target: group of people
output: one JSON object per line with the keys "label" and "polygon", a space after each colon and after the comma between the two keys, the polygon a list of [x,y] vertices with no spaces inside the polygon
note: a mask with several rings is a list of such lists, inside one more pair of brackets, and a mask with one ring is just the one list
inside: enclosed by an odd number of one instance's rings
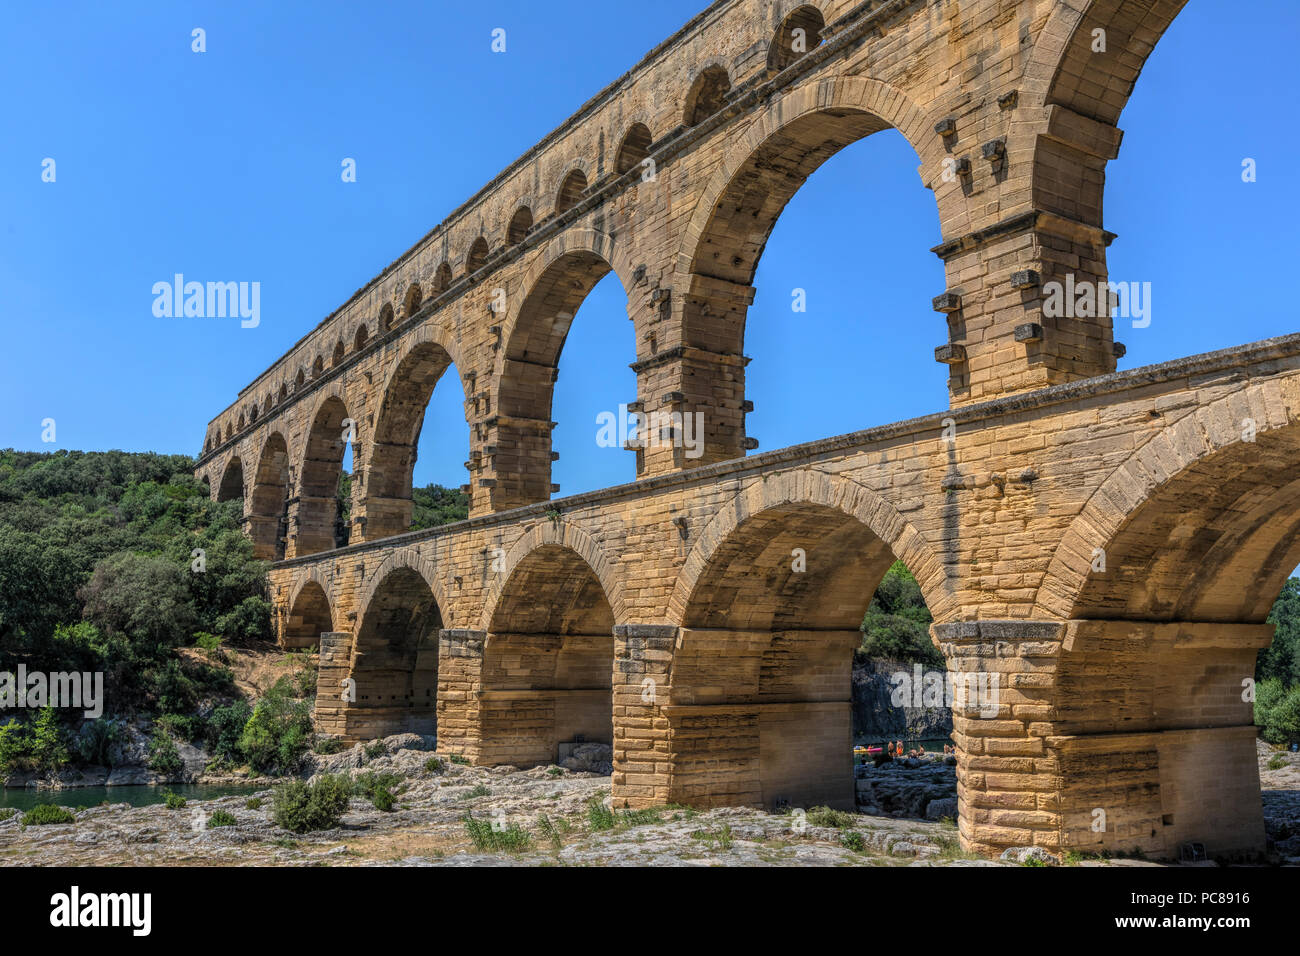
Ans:
{"label": "group of people", "polygon": [[[886,742],[886,753],[890,758],[899,759],[906,757],[920,758],[926,754],[924,746],[920,744],[915,748],[905,752],[903,743],[900,739],[898,742]],[[955,746],[950,744],[943,744],[943,754],[956,754]]]}

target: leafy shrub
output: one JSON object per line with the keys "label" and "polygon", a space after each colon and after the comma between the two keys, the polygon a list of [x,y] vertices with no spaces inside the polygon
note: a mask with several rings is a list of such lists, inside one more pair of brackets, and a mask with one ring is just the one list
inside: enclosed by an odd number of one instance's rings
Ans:
{"label": "leafy shrub", "polygon": [[178,751],[171,737],[162,726],[156,726],[153,731],[148,750],[149,757],[148,764],[149,768],[160,774],[173,775],[180,773],[183,769],[183,764]]}
{"label": "leafy shrub", "polygon": [[155,723],[162,727],[173,737],[193,742],[201,742],[205,739],[206,723],[202,718],[196,715],[184,715],[172,713],[161,715]]}
{"label": "leafy shrub", "polygon": [[279,786],[274,790],[272,817],[274,822],[283,829],[298,833],[331,829],[337,826],[347,809],[353,783],[340,776],[328,775],[320,777],[314,784],[293,780]]}
{"label": "leafy shrub", "polygon": [[840,835],[840,844],[851,851],[861,853],[866,851],[866,844],[861,834],[856,831],[850,831]]}
{"label": "leafy shrub", "polygon": [[1268,760],[1267,769],[1272,770],[1280,769],[1286,765],[1286,759],[1280,754],[1275,754]]}
{"label": "leafy shrub", "polygon": [[16,808],[10,807],[3,808],[0,808],[0,822],[4,822],[15,816],[18,812]]}
{"label": "leafy shrub", "polygon": [[1279,678],[1271,678],[1257,684],[1254,710],[1255,724],[1261,728],[1261,735],[1266,741],[1276,744],[1287,744],[1300,738],[1300,683],[1287,690]]}
{"label": "leafy shrub", "polygon": [[215,810],[208,818],[206,826],[209,829],[220,827],[233,826],[237,822],[234,816],[228,812],[223,810]]}
{"label": "leafy shrub", "polygon": [[372,760],[387,755],[387,750],[382,740],[377,740],[364,747],[364,753],[366,758]]}
{"label": "leafy shrub", "polygon": [[532,840],[528,832],[515,823],[505,827],[498,828],[488,821],[477,819],[468,812],[463,818],[467,833],[476,849],[488,852],[496,851],[513,853],[525,851],[531,847]]}
{"label": "leafy shrub", "polygon": [[465,757],[458,754],[452,754],[449,759],[452,763],[460,765],[469,765],[469,760]]}
{"label": "leafy shrub", "polygon": [[367,772],[357,776],[353,781],[354,792],[363,796],[368,799],[372,799],[378,790],[396,790],[402,779],[398,774],[389,772],[378,773],[372,772]]}
{"label": "leafy shrub", "polygon": [[257,810],[261,808],[263,803],[262,799],[259,797],[250,797],[245,802],[245,808],[251,810]]}
{"label": "leafy shrub", "polygon": [[35,720],[27,726],[16,720],[0,727],[0,769],[30,769],[44,771],[54,771],[66,765],[70,759],[64,736],[57,714],[53,708],[47,707],[41,710]]}
{"label": "leafy shrub", "polygon": [[467,795],[467,798],[474,798],[488,796],[491,794],[490,788],[483,784],[479,784],[472,788]]}
{"label": "leafy shrub", "polygon": [[343,744],[341,738],[330,736],[319,736],[313,746],[313,751],[319,755],[328,755],[341,752],[343,748]]}
{"label": "leafy shrub", "polygon": [[246,758],[241,746],[241,740],[244,729],[252,714],[252,709],[247,701],[239,700],[230,704],[215,708],[206,723],[204,740],[208,750],[216,757],[231,764],[242,764]]}
{"label": "leafy shrub", "polygon": [[221,643],[221,636],[207,632],[197,632],[194,636],[194,642],[195,646],[208,652],[214,652],[219,650]]}
{"label": "leafy shrub", "polygon": [[424,771],[437,774],[445,773],[446,765],[440,757],[434,756],[427,759],[424,764]]}
{"label": "leafy shrub", "polygon": [[291,772],[296,768],[309,747],[313,734],[310,703],[291,697],[292,682],[286,677],[279,680],[258,702],[241,735],[240,746],[253,769],[261,773],[282,774]]}
{"label": "leafy shrub", "polygon": [[183,809],[187,804],[187,799],[169,790],[165,794],[165,801],[166,807],[170,810],[176,810]]}
{"label": "leafy shrub", "polygon": [[48,804],[42,804],[34,807],[25,814],[22,821],[23,826],[73,823],[75,819],[75,815],[65,807]]}
{"label": "leafy shrub", "polygon": [[857,815],[847,812],[834,810],[823,806],[813,808],[808,811],[806,819],[808,824],[813,826],[843,829],[852,828],[859,821]]}
{"label": "leafy shrub", "polygon": [[395,798],[392,792],[385,787],[380,787],[374,793],[371,798],[372,805],[377,809],[383,812],[391,812],[394,808]]}

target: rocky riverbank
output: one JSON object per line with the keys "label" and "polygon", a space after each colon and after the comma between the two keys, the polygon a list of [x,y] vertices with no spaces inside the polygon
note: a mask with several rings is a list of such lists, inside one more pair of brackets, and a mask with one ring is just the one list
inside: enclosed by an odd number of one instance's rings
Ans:
{"label": "rocky riverbank", "polygon": [[[368,757],[363,747],[311,760],[313,772],[392,774],[398,776],[396,808],[386,813],[359,796],[353,798],[339,828],[297,835],[277,827],[271,817],[271,791],[191,803],[180,809],[113,804],[80,811],[72,823],[23,827],[17,814],[0,823],[0,863],[28,865],[387,865],[421,866],[530,865],[1006,865],[972,858],[960,851],[952,825],[933,821],[822,812],[783,815],[736,807],[702,811],[669,807],[642,813],[592,813],[609,797],[608,775],[554,766],[529,769],[469,767],[423,749],[426,741],[408,734],[386,740],[384,755]],[[469,814],[504,828],[517,827],[529,835],[520,852],[485,852],[474,847],[464,819]],[[230,815],[234,825],[207,828],[217,810]],[[574,764],[599,764],[599,754],[573,755]]]}
{"label": "rocky riverbank", "polygon": [[[470,767],[428,750],[431,739],[401,734],[384,741],[383,752],[358,746],[332,756],[311,755],[307,772],[389,776],[397,799],[392,811],[379,810],[370,800],[354,795],[338,828],[306,834],[292,834],[272,822],[272,790],[187,804],[181,808],[111,804],[76,812],[74,822],[24,827],[18,813],[0,821],[0,865],[270,865],[305,866],[654,865],[658,866],[751,865],[989,866],[1048,861],[1041,852],[1022,848],[995,862],[973,858],[959,849],[955,828],[955,767],[941,755],[860,769],[856,783],[860,813],[817,811],[774,814],[747,808],[723,808],[707,811],[671,807],[633,813],[608,811],[609,778],[605,771],[608,752],[593,746],[568,758],[569,768],[556,766],[527,769]],[[1281,863],[1300,864],[1300,755],[1282,754],[1260,745],[1266,824]],[[514,853],[476,848],[466,816],[522,834]],[[1154,865],[1136,861],[1089,861],[1079,865]],[[208,827],[219,811],[233,823]]]}

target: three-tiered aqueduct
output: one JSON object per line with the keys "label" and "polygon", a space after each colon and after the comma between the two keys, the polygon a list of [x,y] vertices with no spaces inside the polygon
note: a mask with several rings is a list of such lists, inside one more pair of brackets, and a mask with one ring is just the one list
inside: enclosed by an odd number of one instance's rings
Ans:
{"label": "three-tiered aqueduct", "polygon": [[[997,707],[956,709],[960,827],[963,844],[988,853],[1012,845],[1173,853],[1182,840],[1202,840],[1211,854],[1259,851],[1264,845],[1251,706],[1242,690],[1272,632],[1264,618],[1300,551],[1300,335],[1118,373],[1110,318],[1053,318],[1042,309],[1047,282],[1107,280],[1103,172],[1120,147],[1119,116],[1148,54],[1184,3],[1179,0],[719,0],[681,29],[474,196],[276,361],[209,425],[197,471],[218,498],[244,496],[247,529],[270,572],[279,638],[286,647],[321,646],[318,727],[351,740],[436,727],[440,747],[483,765],[553,760],[560,740],[611,741],[617,804],[852,804],[849,673],[865,607],[887,566],[901,558],[918,578],[952,672],[998,674]],[[909,140],[938,206],[947,289],[917,290],[942,315],[935,357],[948,366],[951,408],[923,418],[747,457],[744,332],[756,264],[779,213],[807,176],[841,147],[890,126]],[[636,483],[552,500],[551,395],[569,323],[588,290],[611,270],[620,278],[637,336],[637,404],[646,413],[704,413],[704,457],[692,459],[668,440],[638,450]],[[454,361],[469,428],[470,520],[410,534],[413,453],[431,392]],[[354,466],[348,547],[336,547],[336,490],[349,418]]]}

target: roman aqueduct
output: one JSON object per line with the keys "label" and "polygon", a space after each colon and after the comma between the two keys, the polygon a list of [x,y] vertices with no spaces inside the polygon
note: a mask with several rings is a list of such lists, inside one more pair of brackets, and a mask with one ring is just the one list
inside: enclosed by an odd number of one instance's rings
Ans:
{"label": "roman aqueduct", "polygon": [[[936,622],[931,630],[954,672],[999,675],[995,712],[957,708],[960,835],[968,848],[1137,849],[1159,856],[1197,839],[1214,855],[1258,851],[1264,843],[1250,704],[1242,690],[1272,632],[1264,618],[1300,551],[1300,334],[1117,373],[1111,318],[1045,315],[1044,286],[1107,280],[1103,172],[1122,141],[1117,122],[1146,58],[1186,0],[718,0],[580,109],[276,360],[209,424],[197,473],[219,498],[244,497],[247,530],[270,572],[279,638],[286,647],[321,647],[317,726],[353,741],[405,730],[438,733],[439,747],[483,764],[546,762],[575,737],[612,743],[616,803],[852,805],[849,674],[864,609],[895,557],[915,572]],[[947,288],[917,291],[936,311],[936,359],[947,366],[951,407],[927,417],[759,454],[746,434],[744,327],[757,262],[780,211],[816,167],[845,145],[891,126],[909,140],[938,207]],[[551,480],[551,395],[570,320],[589,289],[611,270],[622,283],[637,344],[635,410],[662,416],[662,439],[636,449],[636,482],[561,499]],[[412,534],[412,462],[426,404],[437,384],[464,391],[471,518]],[[670,416],[701,411],[704,457],[684,457]],[[350,517],[344,528],[335,494],[347,441],[353,456]]]}

